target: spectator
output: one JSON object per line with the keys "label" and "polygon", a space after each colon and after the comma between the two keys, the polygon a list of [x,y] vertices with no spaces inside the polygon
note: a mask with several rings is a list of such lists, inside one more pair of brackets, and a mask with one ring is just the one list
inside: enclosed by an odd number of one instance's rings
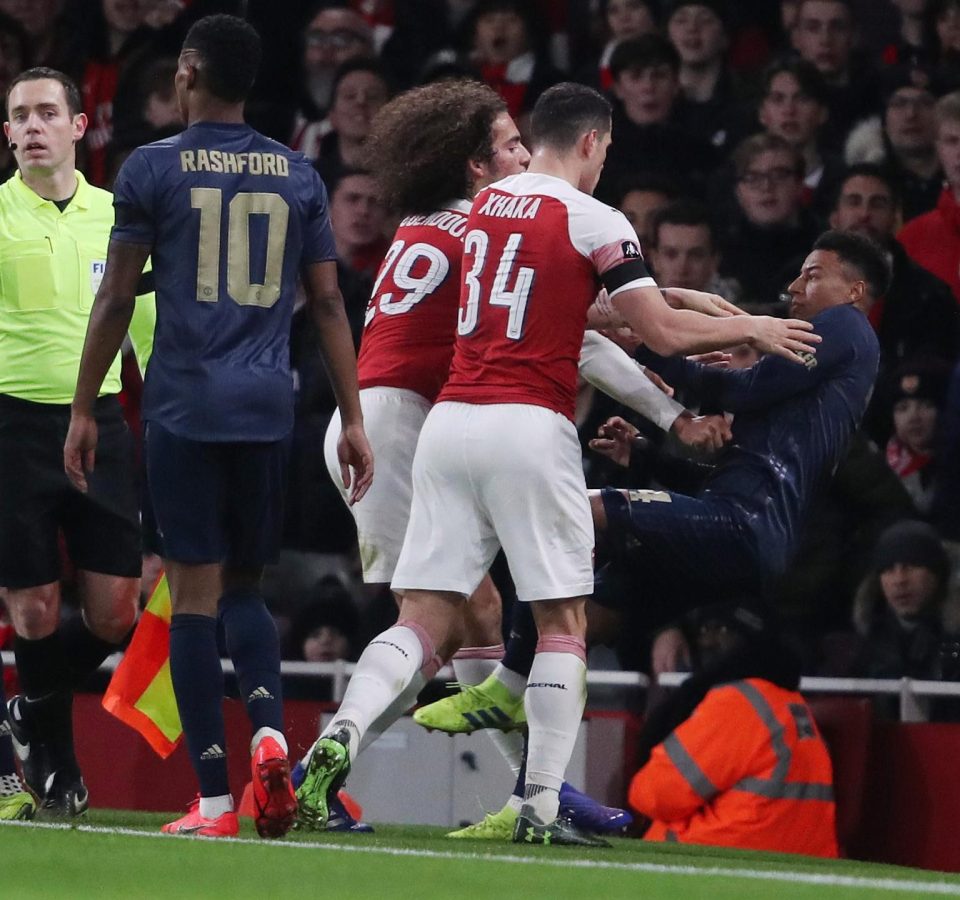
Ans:
{"label": "spectator", "polygon": [[651,243],[650,224],[651,215],[679,197],[679,187],[667,177],[653,175],[644,177],[635,177],[626,179],[621,183],[613,204],[624,214],[637,233],[642,249]]}
{"label": "spectator", "polygon": [[939,454],[941,459],[932,505],[931,520],[949,541],[960,543],[960,364],[953,369],[943,417],[942,438]]}
{"label": "spectator", "polygon": [[[945,676],[956,677],[955,672],[945,670],[942,655],[951,652],[960,635],[960,611],[956,597],[949,594],[949,559],[935,529],[923,522],[906,520],[892,525],[882,534],[875,548],[871,571],[858,588],[854,602],[852,641],[833,634],[825,643],[828,647],[827,673],[853,677],[939,679]],[[877,701],[877,708],[895,717],[896,704],[886,699]],[[931,712],[932,704],[927,700],[921,702]]]}
{"label": "spectator", "polygon": [[72,60],[67,57],[67,28],[62,15],[66,0],[0,0],[0,11],[12,17],[20,23],[27,34],[30,63],[34,66],[45,66],[70,71]]}
{"label": "spectator", "polygon": [[330,185],[337,180],[345,168],[362,166],[363,160],[363,146],[376,113],[390,98],[391,86],[387,73],[377,61],[358,59],[346,63],[338,70],[334,83],[327,132],[320,141],[316,166],[325,182]]}
{"label": "spectator", "polygon": [[822,132],[829,116],[826,87],[818,71],[812,64],[801,59],[776,62],[768,69],[764,78],[764,92],[759,109],[758,118],[766,133],[780,137],[801,154],[804,160],[803,199],[805,206],[811,206],[819,212],[825,212],[830,200],[830,193],[843,165],[838,157],[822,151]]}
{"label": "spectator", "polygon": [[931,210],[936,206],[943,181],[943,172],[937,155],[936,142],[935,98],[929,84],[929,77],[922,69],[893,71],[886,85],[886,99],[883,125],[889,148],[888,164],[895,177],[901,181],[903,194],[903,218],[905,222]]}
{"label": "spectator", "polygon": [[739,93],[725,60],[729,44],[724,0],[672,0],[667,8],[666,27],[669,38],[680,58],[679,81],[682,94],[677,115],[686,131],[706,141],[719,150],[729,145],[731,136],[731,121],[739,104]]}
{"label": "spectator", "polygon": [[936,69],[935,78],[943,91],[953,91],[960,88],[960,0],[931,0],[927,12],[928,31],[933,45]]}
{"label": "spectator", "polygon": [[338,660],[355,660],[357,656],[357,644],[359,637],[359,616],[350,593],[337,579],[328,576],[321,581],[316,590],[314,598],[295,616],[288,637],[288,650],[284,658],[303,660],[309,662],[332,662]]}
{"label": "spectator", "polygon": [[302,95],[292,135],[289,143],[291,148],[300,150],[313,160],[320,155],[319,142],[330,129],[325,119],[332,100],[337,71],[346,62],[357,59],[370,59],[375,55],[372,32],[362,16],[354,10],[343,8],[331,8],[319,3],[305,29],[302,61],[303,75]]}
{"label": "spectator", "polygon": [[788,651],[762,611],[743,604],[707,607],[695,614],[694,675],[649,715],[639,741],[640,768],[629,786],[630,805],[652,821],[644,839],[837,857],[832,762],[809,709],[799,692],[800,662]]}
{"label": "spectator", "polygon": [[890,0],[899,15],[899,27],[894,40],[884,48],[882,58],[885,63],[897,65],[925,65],[931,61],[933,50],[926,19],[928,0]]}
{"label": "spectator", "polygon": [[938,433],[938,420],[945,403],[947,386],[947,373],[939,367],[925,363],[904,364],[894,373],[889,386],[887,398],[893,430],[886,446],[887,463],[903,482],[919,513],[925,516],[931,509],[935,471],[935,452]]}
{"label": "spectator", "polygon": [[761,134],[745,139],[734,152],[733,163],[737,181],[735,191],[736,207],[732,219],[721,240],[721,273],[738,281],[742,288],[742,302],[757,309],[776,303],[796,266],[792,262],[804,254],[819,233],[819,229],[809,212],[803,210],[801,203],[804,163],[800,154],[783,139],[772,135]]}
{"label": "spectator", "polygon": [[935,101],[929,73],[921,68],[898,67],[886,71],[883,80],[884,108],[882,117],[874,117],[862,122],[851,131],[845,146],[845,156],[848,163],[869,162],[883,163],[897,182],[903,198],[903,220],[908,221],[935,208],[942,186],[943,175],[936,149]]}
{"label": "spectator", "polygon": [[526,117],[541,93],[560,79],[559,73],[553,68],[539,39],[546,29],[527,0],[479,0],[466,25],[468,55],[480,78],[498,93],[507,104],[509,113],[525,132]]}
{"label": "spectator", "polygon": [[[10,84],[14,77],[28,67],[28,43],[26,33],[19,21],[0,11],[0,96],[5,98]],[[3,140],[0,144],[0,182],[6,181],[17,169],[16,162],[7,142]]]}
{"label": "spectator", "polygon": [[137,72],[133,83],[120,88],[114,103],[114,136],[108,159],[107,183],[112,184],[116,174],[129,153],[137,147],[178,133],[184,127],[176,95],[174,79],[178,64],[176,58],[159,56]]}
{"label": "spectator", "polygon": [[389,240],[384,236],[385,210],[376,180],[370,172],[360,169],[346,169],[330,190],[330,210],[331,224],[339,258],[358,274],[373,278],[378,270],[389,245]]}
{"label": "spectator", "polygon": [[600,4],[607,38],[599,57],[593,59],[577,73],[577,80],[590,86],[605,91],[609,90],[613,84],[613,77],[610,68],[610,61],[614,50],[620,42],[656,32],[657,27],[655,14],[648,0],[605,0]]}
{"label": "spectator", "polygon": [[679,79],[680,59],[671,43],[655,33],[618,44],[611,59],[611,70],[614,81],[612,92],[616,100],[613,119],[613,143],[608,152],[598,191],[605,197],[619,179],[641,173],[663,175],[701,185],[717,161],[716,153],[708,143],[683,131],[674,116],[680,89]]}
{"label": "spectator", "polygon": [[875,112],[877,105],[875,78],[868,66],[855,59],[853,51],[856,32],[853,0],[801,0],[798,6],[795,23],[791,32],[791,40],[800,57],[812,63],[819,71],[828,87],[829,123],[827,129],[828,149],[838,150],[851,124]]}
{"label": "spectator", "polygon": [[85,138],[87,154],[86,170],[89,180],[100,186],[108,184],[108,165],[114,133],[114,102],[121,81],[133,71],[132,78],[137,79],[137,66],[144,66],[144,56],[149,53],[151,34],[145,27],[144,5],[123,0],[101,0],[77,23],[82,33],[75,49],[83,63],[77,66],[85,113],[89,123]]}
{"label": "spectator", "polygon": [[893,276],[888,292],[875,303],[869,315],[881,344],[881,374],[912,358],[931,357],[951,364],[960,352],[960,312],[947,285],[911,260],[894,234],[899,220],[900,202],[896,183],[888,171],[876,165],[863,164],[849,168],[840,186],[830,219],[831,228],[859,232],[871,238],[887,250],[891,260]]}
{"label": "spectator", "polygon": [[914,261],[948,284],[956,298],[960,303],[960,271],[956,262],[960,257],[960,145],[960,90],[941,98],[936,105],[936,147],[946,183],[941,192],[935,209],[906,223],[898,235],[899,240]]}
{"label": "spectator", "polygon": [[680,199],[654,213],[651,222],[651,237],[648,256],[652,264],[658,283],[666,287],[677,287],[717,293],[734,302],[737,298],[737,286],[718,279],[719,252],[717,248],[715,231],[706,208],[697,201]]}

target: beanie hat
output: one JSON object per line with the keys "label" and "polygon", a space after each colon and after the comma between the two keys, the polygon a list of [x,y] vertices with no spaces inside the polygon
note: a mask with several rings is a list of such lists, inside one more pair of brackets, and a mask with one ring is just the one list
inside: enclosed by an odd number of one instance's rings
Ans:
{"label": "beanie hat", "polygon": [[889,570],[898,564],[921,566],[930,570],[943,582],[949,577],[950,563],[937,531],[925,522],[908,520],[896,523],[885,530],[879,539],[874,551],[874,568],[877,573]]}

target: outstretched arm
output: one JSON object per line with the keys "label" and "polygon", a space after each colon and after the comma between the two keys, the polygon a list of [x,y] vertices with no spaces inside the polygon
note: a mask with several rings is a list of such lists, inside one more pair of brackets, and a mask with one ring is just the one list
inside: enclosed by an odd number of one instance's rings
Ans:
{"label": "outstretched arm", "polygon": [[763,352],[777,354],[795,363],[804,363],[800,353],[813,353],[820,338],[813,334],[811,323],[794,319],[780,319],[764,316],[707,316],[689,309],[672,309],[656,287],[643,286],[629,288],[613,293],[612,302],[629,326],[653,352],[666,356],[682,353],[698,353],[721,349],[745,342]]}
{"label": "outstretched arm", "polygon": [[64,468],[72,483],[83,492],[87,490],[86,473],[94,470],[97,439],[97,429],[93,414],[94,404],[107,373],[120,348],[129,326],[134,309],[136,292],[143,268],[150,251],[150,245],[111,240],[103,279],[96,296],[89,321],[80,364],[78,380],[71,410],[71,420],[64,448]]}

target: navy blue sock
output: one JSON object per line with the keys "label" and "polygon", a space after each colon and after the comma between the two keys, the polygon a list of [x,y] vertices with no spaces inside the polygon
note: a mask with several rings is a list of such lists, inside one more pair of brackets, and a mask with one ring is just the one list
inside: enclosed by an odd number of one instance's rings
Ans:
{"label": "navy blue sock", "polygon": [[12,740],[7,719],[6,698],[3,680],[3,664],[0,660],[0,777],[15,774],[16,772]]}
{"label": "navy blue sock", "polygon": [[524,797],[525,785],[526,768],[528,745],[528,737],[525,733],[524,738],[524,744],[521,765],[518,772],[515,786],[513,791],[513,795],[522,798]]}
{"label": "navy blue sock", "polygon": [[223,796],[229,793],[223,713],[222,708],[224,680],[216,642],[217,621],[213,617],[194,614],[173,614],[170,626],[170,667],[173,686],[192,764],[199,780],[201,797]]}
{"label": "navy blue sock", "polygon": [[237,589],[224,594],[219,605],[219,617],[223,627],[227,650],[236,670],[238,686],[245,703],[253,732],[265,727],[284,732],[279,639],[275,623],[258,591],[248,589]]}
{"label": "navy blue sock", "polygon": [[506,644],[504,657],[501,662],[504,667],[524,676],[528,676],[534,659],[538,637],[538,633],[529,603],[514,601],[511,611],[511,621],[509,638]]}

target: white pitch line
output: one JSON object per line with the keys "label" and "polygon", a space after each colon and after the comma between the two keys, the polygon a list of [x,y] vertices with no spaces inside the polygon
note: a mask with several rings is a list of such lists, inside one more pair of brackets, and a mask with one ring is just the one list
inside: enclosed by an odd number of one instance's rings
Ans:
{"label": "white pitch line", "polygon": [[131,836],[145,838],[174,839],[332,852],[361,853],[401,857],[459,860],[466,859],[525,865],[540,865],[555,868],[597,869],[698,877],[743,878],[751,880],[795,883],[869,890],[912,892],[917,895],[960,896],[960,883],[884,878],[870,878],[859,876],[793,871],[699,866],[644,862],[630,863],[602,860],[564,859],[557,857],[529,857],[500,854],[467,853],[351,844],[328,844],[291,840],[273,842],[248,838],[200,838],[190,835],[170,835],[127,828],[64,823],[0,821],[0,826]]}

